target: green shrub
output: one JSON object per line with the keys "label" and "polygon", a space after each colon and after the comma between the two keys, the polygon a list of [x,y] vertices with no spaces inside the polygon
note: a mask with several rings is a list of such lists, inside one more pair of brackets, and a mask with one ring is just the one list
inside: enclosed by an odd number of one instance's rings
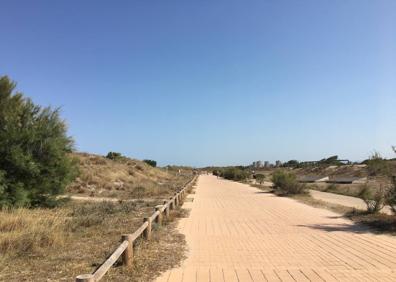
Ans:
{"label": "green shrub", "polygon": [[156,167],[157,166],[157,162],[153,160],[149,160],[147,159],[142,161],[153,167]]}
{"label": "green shrub", "polygon": [[240,181],[247,179],[249,175],[248,174],[247,172],[239,168],[233,167],[232,168],[228,168],[224,170],[221,174],[222,177],[229,180]]}
{"label": "green shrub", "polygon": [[118,160],[122,158],[122,154],[117,152],[109,152],[106,156],[106,158],[113,160]]}
{"label": "green shrub", "polygon": [[319,164],[328,165],[340,165],[342,164],[339,160],[337,155],[335,155],[321,160],[320,159]]}
{"label": "green shrub", "polygon": [[16,84],[3,75],[0,80],[0,207],[9,206],[52,206],[56,204],[56,195],[63,193],[65,186],[71,182],[77,174],[77,164],[67,154],[72,151],[73,142],[71,138],[66,135],[66,126],[64,121],[59,118],[59,109],[43,108],[34,104],[30,99],[26,98],[20,92],[14,92]]}
{"label": "green shrub", "polygon": [[378,213],[385,205],[387,201],[388,196],[388,192],[382,185],[380,188],[376,189],[366,184],[361,187],[361,191],[360,191],[359,196],[366,204],[368,213]]}
{"label": "green shrub", "polygon": [[255,174],[254,177],[259,184],[262,184],[263,183],[265,179],[265,175],[263,174]]}
{"label": "green shrub", "polygon": [[298,162],[300,161],[294,160],[289,160],[289,161],[283,164],[282,166],[285,167],[298,167],[300,163]]}
{"label": "green shrub", "polygon": [[272,181],[274,185],[275,189],[277,193],[286,195],[301,194],[306,192],[306,185],[302,184],[297,181],[297,176],[293,173],[289,172],[285,172],[281,170],[279,170],[274,172],[272,176]]}

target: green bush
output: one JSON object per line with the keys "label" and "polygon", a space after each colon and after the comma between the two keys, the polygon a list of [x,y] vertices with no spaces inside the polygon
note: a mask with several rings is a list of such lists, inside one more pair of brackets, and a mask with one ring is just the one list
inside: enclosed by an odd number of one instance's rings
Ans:
{"label": "green bush", "polygon": [[106,156],[106,158],[113,160],[118,160],[122,158],[122,154],[117,152],[109,152]]}
{"label": "green bush", "polygon": [[156,167],[157,166],[157,162],[153,160],[149,160],[147,159],[142,161],[153,167]]}
{"label": "green bush", "polygon": [[289,161],[283,164],[282,166],[285,167],[298,167],[300,163],[298,162],[300,161],[294,160],[289,160]]}
{"label": "green bush", "polygon": [[247,179],[249,175],[248,174],[247,172],[239,168],[233,167],[232,168],[228,168],[224,170],[221,174],[222,177],[229,180],[240,181]]}
{"label": "green bush", "polygon": [[376,189],[372,187],[371,187],[366,184],[361,187],[361,191],[360,191],[359,196],[366,204],[368,213],[378,213],[385,205],[387,201],[388,197],[388,192],[382,185],[380,188]]}
{"label": "green bush", "polygon": [[254,177],[259,184],[262,184],[263,183],[265,179],[265,175],[263,174],[255,174]]}
{"label": "green bush", "polygon": [[306,192],[306,185],[302,184],[297,181],[297,176],[294,174],[290,172],[285,172],[281,170],[278,170],[273,173],[272,177],[272,181],[274,185],[275,189],[277,193],[286,195],[301,194]]}
{"label": "green bush", "polygon": [[328,165],[341,165],[342,163],[338,160],[338,156],[336,155],[320,160],[319,163],[319,164]]}
{"label": "green bush", "polygon": [[71,138],[66,135],[66,126],[64,121],[59,118],[59,109],[43,108],[34,104],[30,99],[26,98],[20,93],[14,91],[16,84],[3,75],[0,80],[0,207],[9,206],[52,206],[56,204],[56,195],[63,193],[65,186],[71,182],[77,174],[76,162],[69,158],[67,154],[72,151],[73,142]]}

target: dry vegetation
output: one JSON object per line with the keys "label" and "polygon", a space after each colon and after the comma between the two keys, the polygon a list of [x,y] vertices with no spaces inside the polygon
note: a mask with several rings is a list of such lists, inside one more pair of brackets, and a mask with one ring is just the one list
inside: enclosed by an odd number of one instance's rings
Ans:
{"label": "dry vegetation", "polygon": [[[76,154],[81,164],[80,178],[69,189],[71,194],[78,192],[82,195],[108,197],[112,196],[121,199],[135,199],[134,201],[92,202],[66,201],[55,209],[12,209],[0,211],[0,281],[71,281],[79,274],[93,272],[118,245],[121,234],[132,233],[140,226],[144,217],[152,213],[155,205],[160,204],[191,178],[191,171],[184,170],[180,175],[177,170],[173,171],[150,167],[142,162],[133,160],[113,161],[97,156],[85,154]],[[159,232],[154,232],[152,243],[148,244],[143,240],[136,250],[136,260],[133,268],[127,269],[115,266],[103,281],[148,281],[160,272],[175,265],[182,259],[184,252],[184,238],[175,231],[173,222],[160,227],[155,225]],[[145,187],[139,196],[135,194],[137,187]],[[172,259],[163,261],[162,257],[168,256],[172,252]],[[139,252],[140,248],[144,248],[145,252]],[[174,212],[174,216],[179,212]]]}
{"label": "dry vegetation", "polygon": [[[306,184],[308,189],[331,193],[355,197],[359,197],[359,193],[361,192],[362,188],[362,184],[338,184],[318,183],[310,183]],[[368,183],[369,187],[375,188],[375,189],[380,187],[380,183],[370,180]]]}
{"label": "dry vegetation", "polygon": [[365,211],[357,210],[353,208],[347,207],[340,205],[330,203],[312,198],[310,195],[306,194],[307,195],[295,195],[291,197],[298,201],[315,207],[328,209],[337,213],[357,223],[370,227],[373,233],[383,233],[391,235],[396,235],[396,216],[378,213],[372,213]]}
{"label": "dry vegetation", "polygon": [[[309,194],[305,194],[289,195],[289,197],[296,200],[300,202],[314,207],[327,209],[337,213],[359,224],[362,224],[371,228],[371,231],[375,233],[384,233],[392,235],[396,235],[396,215],[379,214],[375,214],[364,211],[357,210],[353,208],[327,202],[321,200],[315,199]],[[251,185],[251,186],[262,190],[266,192],[273,193],[274,191],[272,187],[256,184]]]}
{"label": "dry vegetation", "polygon": [[[70,281],[78,274],[90,272],[102,263],[107,256],[115,249],[120,239],[121,234],[130,233],[139,227],[144,216],[153,212],[152,206],[143,201],[115,203],[111,202],[95,203],[76,203],[70,202],[59,208],[50,210],[46,209],[37,209],[33,211],[24,209],[4,211],[0,213],[1,226],[0,248],[0,281],[42,281],[46,279],[50,281]],[[117,281],[124,280],[128,277],[128,281],[148,281],[150,277],[178,263],[183,256],[184,250],[184,238],[174,230],[174,222],[162,227],[156,226],[159,232],[154,232],[153,244],[148,244],[142,240],[143,245],[138,247],[136,253],[136,263],[132,269],[127,269],[115,267],[105,279]],[[172,252],[172,260],[163,261],[158,256],[168,256]],[[139,248],[144,248],[145,252],[139,252]],[[158,267],[153,267],[155,263],[159,263]]]}
{"label": "dry vegetation", "polygon": [[170,192],[173,192],[185,182],[187,178],[191,176],[191,170],[181,170],[180,176],[177,169],[164,169],[152,167],[142,161],[125,158],[118,160],[113,160],[97,155],[82,153],[76,153],[72,156],[77,159],[80,165],[80,175],[68,188],[68,192],[72,195],[79,194],[80,196],[101,197],[112,197],[120,199],[131,199],[154,198],[162,197]]}

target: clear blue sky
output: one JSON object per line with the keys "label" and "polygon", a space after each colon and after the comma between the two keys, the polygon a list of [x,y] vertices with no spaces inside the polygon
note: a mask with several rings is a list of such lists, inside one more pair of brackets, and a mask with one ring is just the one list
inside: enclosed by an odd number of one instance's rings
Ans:
{"label": "clear blue sky", "polygon": [[18,89],[41,105],[62,106],[62,114],[69,124],[69,132],[75,138],[77,150],[104,154],[110,151],[117,151],[132,157],[156,159],[162,165],[168,164],[205,165],[247,164],[255,160],[313,160],[334,154],[353,160],[362,160],[375,150],[387,157],[393,156],[390,146],[396,144],[396,1],[349,0],[275,1],[256,0],[252,1],[214,0],[176,1],[35,1],[0,0],[1,43],[0,48],[0,75],[7,74],[18,83]]}

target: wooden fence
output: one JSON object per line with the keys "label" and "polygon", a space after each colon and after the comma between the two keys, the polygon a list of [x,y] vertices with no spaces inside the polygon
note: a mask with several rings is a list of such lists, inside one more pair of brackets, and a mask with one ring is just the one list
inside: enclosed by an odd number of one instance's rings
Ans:
{"label": "wooden fence", "polygon": [[162,224],[163,216],[168,217],[171,210],[182,204],[184,198],[186,197],[191,184],[195,181],[196,177],[195,177],[181,188],[175,195],[168,200],[164,201],[163,205],[159,205],[155,207],[155,212],[149,217],[144,218],[143,224],[132,234],[125,234],[120,237],[122,242],[118,247],[99,268],[97,268],[93,274],[84,274],[76,276],[76,282],[92,282],[99,281],[120,257],[122,258],[122,265],[127,266],[131,266],[133,261],[133,249],[135,240],[139,238],[142,234],[147,241],[151,238],[152,228],[152,222],[155,222],[160,225]]}

